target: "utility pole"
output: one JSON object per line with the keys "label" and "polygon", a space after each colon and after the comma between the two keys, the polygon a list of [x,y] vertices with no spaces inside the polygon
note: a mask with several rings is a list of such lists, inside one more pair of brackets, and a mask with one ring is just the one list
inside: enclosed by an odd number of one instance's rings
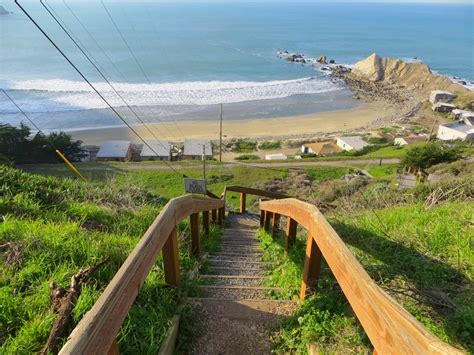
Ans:
{"label": "utility pole", "polygon": [[223,105],[221,102],[220,109],[220,135],[219,154],[219,161],[222,162],[222,136],[223,118]]}
{"label": "utility pole", "polygon": [[203,153],[202,157],[203,163],[203,177],[205,181],[206,178],[206,158],[205,145],[203,145]]}

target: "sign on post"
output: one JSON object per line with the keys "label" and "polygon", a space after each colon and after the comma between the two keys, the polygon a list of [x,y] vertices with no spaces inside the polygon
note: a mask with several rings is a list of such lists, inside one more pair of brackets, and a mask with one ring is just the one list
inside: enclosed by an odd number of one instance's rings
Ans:
{"label": "sign on post", "polygon": [[206,181],[207,180],[192,179],[186,178],[184,179],[185,185],[185,191],[188,193],[203,194],[207,194]]}

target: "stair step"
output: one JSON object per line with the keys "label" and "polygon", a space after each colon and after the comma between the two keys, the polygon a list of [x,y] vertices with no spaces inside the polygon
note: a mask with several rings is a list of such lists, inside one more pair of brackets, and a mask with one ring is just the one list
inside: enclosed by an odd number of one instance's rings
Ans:
{"label": "stair step", "polygon": [[225,299],[257,299],[261,300],[270,298],[272,294],[277,293],[281,289],[262,287],[238,286],[200,286],[200,289],[203,290],[207,297]]}
{"label": "stair step", "polygon": [[211,260],[210,263],[211,263],[211,267],[228,267],[244,269],[265,269],[271,264],[267,263],[257,262],[237,261],[217,260]]}
{"label": "stair step", "polygon": [[258,243],[246,244],[233,243],[227,242],[223,242],[222,244],[221,242],[221,247],[231,247],[247,249],[254,249],[261,250]]}
{"label": "stair step", "polygon": [[211,261],[211,262],[215,261],[220,262],[218,261],[227,262],[244,262],[258,264],[265,264],[266,262],[261,261],[259,257],[242,257],[228,256],[212,255],[214,256],[209,256],[207,260]]}
{"label": "stair step", "polygon": [[259,250],[254,250],[256,251],[251,250],[253,251],[240,252],[230,251],[225,251],[227,252],[222,251],[216,254],[210,254],[210,256],[229,257],[244,257],[246,258],[251,257],[258,258],[256,257],[261,257],[263,253],[263,251]]}
{"label": "stair step", "polygon": [[232,285],[241,286],[250,286],[255,287],[262,286],[265,277],[259,276],[244,276],[222,275],[202,275],[201,278],[208,281],[211,284],[215,286],[234,286]]}
{"label": "stair step", "polygon": [[208,273],[212,275],[220,275],[249,276],[264,276],[264,269],[262,268],[250,268],[244,269],[233,267],[218,267],[214,266],[210,268],[209,267]]}

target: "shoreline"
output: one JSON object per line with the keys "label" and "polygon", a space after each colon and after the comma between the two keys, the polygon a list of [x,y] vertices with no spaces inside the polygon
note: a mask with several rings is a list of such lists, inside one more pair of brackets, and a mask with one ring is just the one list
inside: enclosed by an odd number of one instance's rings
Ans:
{"label": "shoreline", "polygon": [[[259,118],[223,121],[223,134],[225,140],[236,138],[290,138],[308,136],[323,136],[332,133],[353,131],[367,126],[378,120],[383,116],[391,116],[396,112],[396,108],[380,100],[369,102],[362,102],[356,108],[302,115],[271,118]],[[133,126],[136,131],[146,140],[155,138],[150,131],[158,138],[174,142],[181,141],[187,138],[205,138],[213,140],[219,140],[219,120],[189,121],[166,123],[157,123]],[[142,143],[127,127],[98,129],[80,130],[68,132],[75,139],[81,140],[86,144],[99,144],[106,140],[130,140],[135,143]]]}

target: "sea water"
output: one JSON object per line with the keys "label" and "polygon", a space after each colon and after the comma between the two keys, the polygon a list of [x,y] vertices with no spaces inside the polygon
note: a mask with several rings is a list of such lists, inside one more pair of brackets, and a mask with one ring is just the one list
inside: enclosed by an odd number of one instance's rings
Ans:
{"label": "sea water", "polygon": [[[338,63],[351,64],[375,52],[383,56],[422,61],[439,73],[474,81],[473,28],[473,5],[447,4],[338,3],[267,2],[263,3],[157,3],[149,1],[105,2],[106,9],[99,1],[56,1],[46,1],[128,104],[132,105],[144,121],[151,122],[198,119],[218,119],[220,103],[224,104],[225,119],[259,118],[294,115],[351,108],[357,105],[347,88],[331,79],[318,67],[289,63],[275,55],[280,50],[303,53],[309,57],[324,55]],[[8,91],[22,109],[44,129],[77,129],[122,125],[103,102],[10,0],[0,2],[12,14],[0,16],[0,87]],[[117,108],[130,123],[136,123],[134,116],[40,5],[35,1],[19,1],[113,106]],[[0,122],[17,124],[23,119],[16,107],[0,94]]]}

